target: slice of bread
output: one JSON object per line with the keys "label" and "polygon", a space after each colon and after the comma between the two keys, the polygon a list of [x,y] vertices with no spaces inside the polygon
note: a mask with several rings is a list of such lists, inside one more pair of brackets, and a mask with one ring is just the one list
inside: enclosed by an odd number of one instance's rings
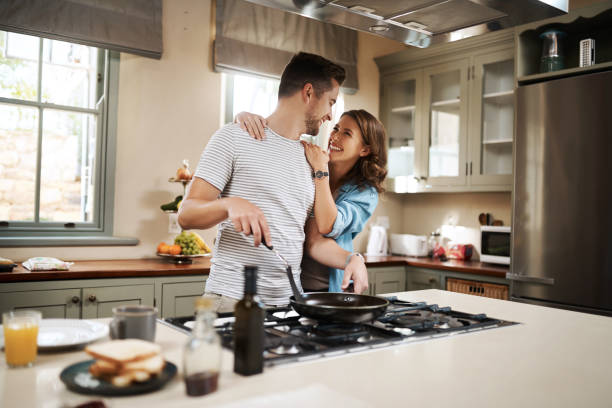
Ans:
{"label": "slice of bread", "polygon": [[163,357],[159,354],[143,360],[141,360],[127,363],[121,366],[120,373],[130,372],[135,371],[140,371],[145,372],[151,374],[157,374],[161,372],[165,365],[165,361]]}
{"label": "slice of bread", "polygon": [[146,359],[153,356],[160,354],[161,350],[160,346],[154,343],[137,339],[126,339],[124,340],[113,340],[101,343],[96,343],[89,345],[85,348],[85,352],[98,359],[113,363],[119,365],[124,365],[128,363]]}
{"label": "slice of bread", "polygon": [[124,387],[130,385],[133,381],[138,382],[145,382],[152,376],[148,373],[143,371],[132,371],[120,375],[114,376],[110,378],[110,382],[114,385],[118,387]]}
{"label": "slice of bread", "polygon": [[104,360],[98,360],[90,366],[89,370],[92,375],[96,377],[115,375],[119,373],[122,365],[117,364]]}

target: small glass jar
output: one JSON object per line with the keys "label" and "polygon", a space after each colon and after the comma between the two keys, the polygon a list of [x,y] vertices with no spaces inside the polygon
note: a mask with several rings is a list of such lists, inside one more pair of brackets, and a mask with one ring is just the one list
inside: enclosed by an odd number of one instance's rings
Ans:
{"label": "small glass jar", "polygon": [[433,258],[434,254],[434,252],[440,244],[440,237],[441,235],[439,231],[434,231],[433,233],[432,231],[428,240],[428,256]]}
{"label": "small glass jar", "polygon": [[183,349],[183,357],[184,377],[187,394],[191,396],[198,396],[207,394],[216,391],[218,384],[218,380],[221,362],[221,345],[220,338],[214,329],[214,321],[217,316],[213,309],[214,299],[209,297],[204,296],[196,300],[196,309],[195,324],[190,337]]}
{"label": "small glass jar", "polygon": [[540,73],[557,71],[565,68],[564,59],[563,39],[567,36],[564,32],[557,30],[549,30],[539,35],[542,40],[542,53],[540,65]]}

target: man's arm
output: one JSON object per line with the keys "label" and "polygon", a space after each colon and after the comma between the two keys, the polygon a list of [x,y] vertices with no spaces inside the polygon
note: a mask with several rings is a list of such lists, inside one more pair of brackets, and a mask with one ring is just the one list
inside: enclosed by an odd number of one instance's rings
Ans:
{"label": "man's arm", "polygon": [[369,284],[367,270],[364,262],[362,258],[358,256],[351,256],[349,262],[345,268],[346,259],[351,253],[343,249],[332,238],[326,238],[319,233],[315,220],[311,217],[306,224],[306,252],[316,261],[327,266],[338,269],[344,269],[344,275],[341,287],[344,291],[348,286],[352,278],[354,285],[354,292],[359,294],[367,290]]}
{"label": "man's arm", "polygon": [[249,201],[239,197],[218,198],[221,191],[200,177],[194,177],[179,210],[178,217],[179,224],[185,229],[207,229],[229,218],[232,222],[236,231],[242,232],[246,235],[253,235],[255,247],[259,245],[263,234],[267,243],[272,242],[268,225],[262,211]]}

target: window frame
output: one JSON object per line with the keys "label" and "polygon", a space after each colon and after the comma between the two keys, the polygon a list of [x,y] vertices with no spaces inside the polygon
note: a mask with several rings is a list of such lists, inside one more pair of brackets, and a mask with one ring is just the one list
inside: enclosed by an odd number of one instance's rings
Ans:
{"label": "window frame", "polygon": [[98,72],[103,74],[103,85],[96,90],[96,106],[92,108],[83,108],[41,102],[43,38],[39,37],[38,95],[36,102],[11,98],[0,97],[0,103],[38,108],[37,161],[35,217],[38,218],[40,204],[41,174],[41,157],[43,116],[42,112],[46,109],[56,109],[63,112],[93,113],[97,115],[96,155],[94,191],[93,218],[92,222],[60,222],[12,221],[0,220],[0,247],[45,246],[136,245],[139,241],[134,238],[113,237],[116,146],[119,70],[120,54],[115,51],[99,49]]}

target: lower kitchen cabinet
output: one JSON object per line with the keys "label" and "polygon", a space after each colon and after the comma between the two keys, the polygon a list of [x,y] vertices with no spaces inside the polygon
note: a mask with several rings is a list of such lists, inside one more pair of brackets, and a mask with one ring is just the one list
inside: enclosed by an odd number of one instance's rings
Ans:
{"label": "lower kitchen cabinet", "polygon": [[149,283],[120,285],[97,287],[87,287],[82,289],[83,296],[81,317],[85,319],[112,317],[112,308],[122,305],[154,305],[154,282]]}
{"label": "lower kitchen cabinet", "polygon": [[406,290],[406,274],[405,267],[401,266],[397,267],[391,267],[369,268],[369,294],[373,295],[398,292],[402,292]]}
{"label": "lower kitchen cabinet", "polygon": [[442,278],[442,273],[439,271],[428,269],[412,267],[406,267],[406,278],[407,282],[406,286],[406,290],[411,291],[429,289],[443,289]]}
{"label": "lower kitchen cabinet", "polygon": [[156,292],[156,297],[161,299],[161,303],[160,314],[162,318],[185,316],[193,315],[195,300],[203,295],[206,281],[206,276],[200,277],[188,276],[190,277],[169,278],[165,278],[165,281],[160,281],[158,286],[160,290],[159,294]]}
{"label": "lower kitchen cabinet", "polygon": [[508,300],[509,296],[509,290],[510,282],[504,278],[493,277],[481,275],[475,275],[467,276],[463,274],[452,272],[444,272],[444,277],[445,283],[443,289],[450,291],[467,294],[504,300]]}
{"label": "lower kitchen cabinet", "polygon": [[40,310],[45,318],[83,318],[87,319],[111,317],[113,308],[122,305],[142,305],[157,306],[160,318],[193,315],[195,299],[203,294],[207,275],[190,275],[188,276],[178,276],[126,278],[91,279],[4,283],[0,283],[0,313],[11,310],[26,308]]}
{"label": "lower kitchen cabinet", "polygon": [[0,283],[0,312],[26,308],[40,310],[45,318],[100,318],[112,316],[112,308],[119,305],[131,304],[154,305],[155,282],[153,278],[114,278],[104,279],[61,280],[30,282]]}
{"label": "lower kitchen cabinet", "polygon": [[41,311],[44,318],[80,318],[80,309],[81,289],[54,289],[46,290],[41,288],[40,290],[27,290],[8,293],[0,293],[0,314],[11,310],[26,309],[35,309]]}

